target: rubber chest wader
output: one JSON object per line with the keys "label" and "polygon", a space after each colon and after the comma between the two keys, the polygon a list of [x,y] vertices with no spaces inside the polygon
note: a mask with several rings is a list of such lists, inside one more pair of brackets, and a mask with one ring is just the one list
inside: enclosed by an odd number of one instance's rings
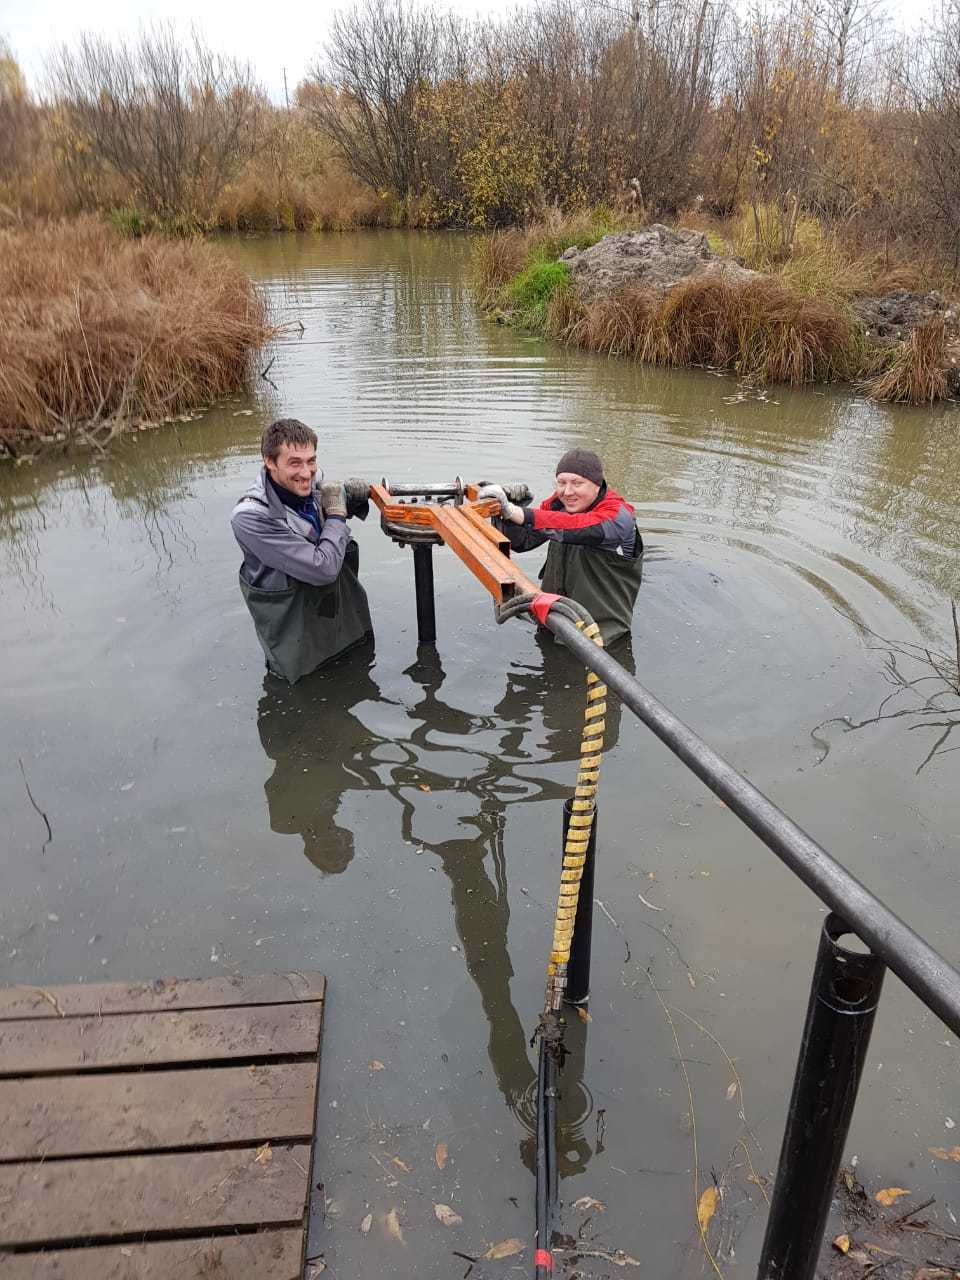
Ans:
{"label": "rubber chest wader", "polygon": [[359,554],[357,544],[351,539],[348,543],[342,569],[335,582],[326,586],[308,585],[289,578],[286,590],[269,590],[250,586],[240,576],[240,588],[251,615],[270,670],[292,683],[362,640],[372,629],[367,596],[358,580]]}
{"label": "rubber chest wader", "polygon": [[642,541],[637,531],[639,555],[629,558],[611,552],[574,545],[551,542],[541,575],[543,591],[570,597],[583,606],[598,624],[605,645],[631,632],[633,610],[642,579],[643,556]]}

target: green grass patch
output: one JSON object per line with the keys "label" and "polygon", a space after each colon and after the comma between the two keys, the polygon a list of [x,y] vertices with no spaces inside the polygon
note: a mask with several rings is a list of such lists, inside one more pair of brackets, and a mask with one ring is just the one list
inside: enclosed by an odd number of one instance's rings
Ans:
{"label": "green grass patch", "polygon": [[508,287],[509,297],[513,307],[515,322],[525,328],[540,329],[544,327],[550,300],[556,290],[568,284],[570,279],[569,270],[565,263],[551,260],[538,250]]}

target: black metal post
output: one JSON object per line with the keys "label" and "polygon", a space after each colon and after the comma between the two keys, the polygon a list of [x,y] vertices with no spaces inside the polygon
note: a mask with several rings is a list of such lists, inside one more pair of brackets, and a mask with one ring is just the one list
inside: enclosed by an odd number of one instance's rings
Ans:
{"label": "black metal post", "polygon": [[[595,808],[581,880],[570,957],[568,964],[565,1000],[572,1005],[586,1004],[589,997],[592,945],[592,931],[594,907],[594,875],[598,814]],[[563,846],[565,849],[572,808],[572,800],[566,800],[563,809]]]}
{"label": "black metal post", "polygon": [[420,543],[413,546],[418,635],[418,643],[423,644],[433,644],[436,639],[435,601],[434,594],[433,559],[433,545]]}
{"label": "black metal post", "polygon": [[823,1236],[886,969],[880,956],[848,950],[838,940],[851,931],[839,916],[831,914],[825,919],[819,945],[811,993],[758,1273],[758,1280],[811,1280],[815,1276]]}

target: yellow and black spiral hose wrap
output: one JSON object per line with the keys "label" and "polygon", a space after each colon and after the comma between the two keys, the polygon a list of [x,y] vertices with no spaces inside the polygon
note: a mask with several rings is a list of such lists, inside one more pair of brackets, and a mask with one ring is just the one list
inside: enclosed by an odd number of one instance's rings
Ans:
{"label": "yellow and black spiral hose wrap", "polygon": [[[555,916],[552,946],[548,966],[544,1014],[559,1012],[564,995],[582,878],[594,819],[605,728],[607,687],[594,672],[588,670],[586,678],[586,703],[578,773],[563,853],[560,888]],[[598,625],[593,621],[576,618],[576,627],[601,648],[603,644]]]}

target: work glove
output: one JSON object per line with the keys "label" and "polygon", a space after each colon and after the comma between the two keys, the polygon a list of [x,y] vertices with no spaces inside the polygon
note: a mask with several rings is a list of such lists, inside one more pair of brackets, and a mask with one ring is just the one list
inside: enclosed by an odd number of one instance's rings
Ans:
{"label": "work glove", "polygon": [[495,484],[483,484],[478,491],[478,499],[493,499],[500,502],[501,514],[504,519],[518,525],[524,523],[524,513],[521,507],[511,502],[502,486]]}
{"label": "work glove", "polygon": [[338,481],[332,481],[322,484],[320,490],[322,511],[325,517],[336,516],[347,518],[347,499],[343,483]]}
{"label": "work glove", "polygon": [[364,479],[349,478],[344,482],[347,516],[365,520],[369,512],[369,499],[370,483]]}

